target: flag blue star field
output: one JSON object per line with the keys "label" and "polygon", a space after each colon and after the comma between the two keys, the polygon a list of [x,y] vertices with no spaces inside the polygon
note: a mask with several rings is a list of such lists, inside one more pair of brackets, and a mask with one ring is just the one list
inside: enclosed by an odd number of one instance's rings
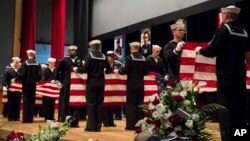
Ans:
{"label": "flag blue star field", "polygon": [[156,74],[155,77],[157,85],[158,90],[158,94],[160,94],[164,89],[165,91],[165,89],[164,85],[165,87],[164,82],[165,84],[164,76],[159,74]]}

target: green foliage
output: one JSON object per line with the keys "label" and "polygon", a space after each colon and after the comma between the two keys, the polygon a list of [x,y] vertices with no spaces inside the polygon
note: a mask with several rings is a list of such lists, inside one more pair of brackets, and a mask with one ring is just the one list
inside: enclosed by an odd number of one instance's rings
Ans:
{"label": "green foliage", "polygon": [[47,128],[42,128],[39,124],[39,130],[37,134],[33,134],[28,140],[29,141],[60,141],[61,137],[63,137],[70,128],[69,129],[70,125],[70,121],[69,118],[65,120],[66,121],[61,124],[63,125],[59,125],[59,123],[57,122],[49,122],[47,126],[45,127]]}

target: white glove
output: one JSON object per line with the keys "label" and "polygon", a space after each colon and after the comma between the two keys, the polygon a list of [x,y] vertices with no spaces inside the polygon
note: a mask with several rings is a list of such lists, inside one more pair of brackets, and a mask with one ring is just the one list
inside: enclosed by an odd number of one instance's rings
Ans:
{"label": "white glove", "polygon": [[165,75],[164,78],[164,80],[168,81],[169,80],[169,76],[167,75]]}
{"label": "white glove", "polygon": [[55,80],[51,80],[51,83],[55,84]]}
{"label": "white glove", "polygon": [[79,67],[73,67],[73,71],[76,72],[77,72],[77,68]]}
{"label": "white glove", "polygon": [[3,86],[3,91],[5,92],[9,91],[8,90],[6,86]]}
{"label": "white glove", "polygon": [[196,50],[196,53],[200,54],[200,49],[203,47],[197,46],[195,50]]}
{"label": "white glove", "polygon": [[15,78],[13,78],[12,80],[11,78],[11,83],[14,83],[15,82]]}
{"label": "white glove", "polygon": [[117,73],[120,71],[118,69],[114,69],[114,73],[118,74]]}
{"label": "white glove", "polygon": [[60,89],[64,86],[59,82],[57,83],[56,83],[58,88]]}
{"label": "white glove", "polygon": [[176,51],[178,52],[182,50],[183,46],[185,43],[183,40],[182,42],[178,42],[176,47],[175,50]]}

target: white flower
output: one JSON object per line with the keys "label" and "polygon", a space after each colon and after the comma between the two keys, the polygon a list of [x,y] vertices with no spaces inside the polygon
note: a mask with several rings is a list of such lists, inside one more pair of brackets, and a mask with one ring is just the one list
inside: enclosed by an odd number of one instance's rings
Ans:
{"label": "white flower", "polygon": [[52,122],[50,125],[51,128],[59,128],[59,123],[57,122]]}
{"label": "white flower", "polygon": [[172,96],[179,95],[179,93],[177,92],[172,92]]}
{"label": "white flower", "polygon": [[199,87],[203,87],[207,85],[207,82],[203,81],[199,81],[198,86]]}
{"label": "white flower", "polygon": [[148,109],[151,110],[155,109],[155,107],[151,102],[148,106]]}
{"label": "white flower", "polygon": [[198,92],[199,88],[198,87],[194,87],[193,91],[196,92]]}
{"label": "white flower", "polygon": [[199,115],[197,114],[192,114],[191,117],[194,121],[199,121]]}
{"label": "white flower", "polygon": [[162,103],[160,103],[156,105],[155,108],[159,113],[162,113],[166,111]]}
{"label": "white flower", "polygon": [[160,114],[156,111],[155,110],[152,114],[152,117],[157,118],[159,115]]}
{"label": "white flower", "polygon": [[167,109],[169,107],[166,105],[164,105],[164,108]]}
{"label": "white flower", "polygon": [[142,124],[146,122],[144,121],[146,120],[142,119],[138,121],[135,126],[138,127]]}
{"label": "white flower", "polygon": [[169,112],[164,114],[165,119],[167,119],[174,114],[171,113],[173,112]]}
{"label": "white flower", "polygon": [[168,121],[164,123],[164,126],[167,128],[172,127],[172,123],[167,120]]}
{"label": "white flower", "polygon": [[179,95],[183,97],[184,99],[186,97],[187,93],[186,91],[181,91]]}
{"label": "white flower", "polygon": [[193,120],[187,120],[185,124],[188,128],[193,128]]}
{"label": "white flower", "polygon": [[190,105],[190,101],[188,100],[184,100],[183,104],[184,102],[184,106],[185,104],[186,106]]}

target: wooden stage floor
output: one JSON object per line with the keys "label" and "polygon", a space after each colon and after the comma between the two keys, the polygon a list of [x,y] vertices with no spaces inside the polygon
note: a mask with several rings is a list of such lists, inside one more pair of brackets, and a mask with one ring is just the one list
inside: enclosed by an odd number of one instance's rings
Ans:
{"label": "wooden stage floor", "polygon": [[[86,121],[80,121],[80,127],[78,128],[72,128],[67,132],[65,138],[64,136],[63,140],[78,141],[86,141],[90,138],[94,139],[96,141],[133,141],[133,140],[136,135],[137,134],[133,131],[128,131],[124,129],[125,127],[125,118],[122,119],[124,120],[115,120],[115,125],[116,123],[117,127],[102,127],[101,132],[84,132],[85,124],[86,126]],[[24,133],[26,138],[30,136],[33,133],[37,133],[40,124],[43,127],[47,126],[46,125],[44,118],[39,117],[35,117],[34,119],[34,123],[21,123],[21,121],[9,122],[8,123],[7,119],[2,117],[2,114],[0,117],[0,126],[2,125],[4,126],[0,128],[0,138],[1,138],[5,139],[9,132],[13,130],[16,132],[16,131],[20,131]],[[215,136],[215,141],[220,141],[220,133],[218,129],[218,123],[208,123],[207,126],[209,131],[211,131]]]}

